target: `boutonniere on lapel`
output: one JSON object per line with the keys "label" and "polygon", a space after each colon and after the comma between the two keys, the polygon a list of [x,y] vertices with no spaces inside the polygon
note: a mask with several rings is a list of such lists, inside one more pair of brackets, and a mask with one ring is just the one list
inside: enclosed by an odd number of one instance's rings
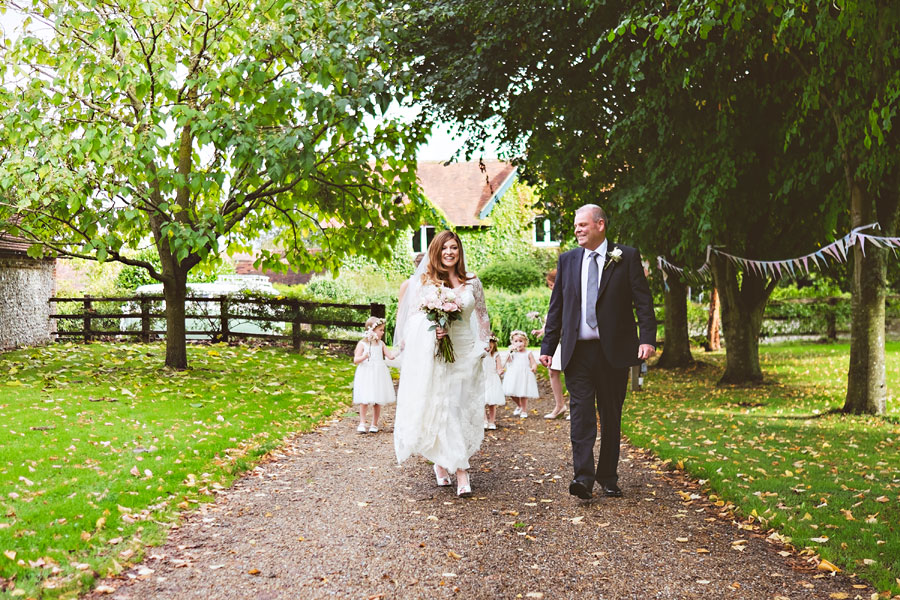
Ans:
{"label": "boutonniere on lapel", "polygon": [[614,263],[618,263],[622,258],[622,252],[619,247],[615,247],[614,249],[607,253],[606,262],[604,266],[605,271],[610,265]]}

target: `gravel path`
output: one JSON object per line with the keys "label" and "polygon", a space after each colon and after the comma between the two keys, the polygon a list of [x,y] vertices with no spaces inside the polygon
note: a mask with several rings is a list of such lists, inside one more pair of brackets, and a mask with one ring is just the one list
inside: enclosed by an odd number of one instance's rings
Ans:
{"label": "gravel path", "polygon": [[542,420],[553,401],[542,399],[527,420],[512,417],[510,408],[499,410],[499,430],[490,432],[472,462],[473,498],[458,499],[453,488],[436,488],[430,464],[414,458],[399,468],[394,461],[392,435],[393,406],[387,409],[381,433],[359,435],[353,417],[334,421],[309,434],[298,435],[266,461],[185,520],[164,546],[149,549],[145,562],[99,585],[116,590],[92,593],[89,599],[285,599],[352,598],[357,599],[470,598],[728,599],[870,598],[874,591],[856,579],[819,571],[800,557],[779,555],[785,550],[762,532],[742,527],[700,495],[696,485],[676,473],[662,471],[653,457],[625,444],[619,474],[625,498],[578,501],[567,494],[571,473],[567,421]]}

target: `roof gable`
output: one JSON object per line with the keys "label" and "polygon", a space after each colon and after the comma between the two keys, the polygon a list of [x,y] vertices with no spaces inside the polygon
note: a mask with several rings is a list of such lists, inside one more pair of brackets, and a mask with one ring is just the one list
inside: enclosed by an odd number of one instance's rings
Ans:
{"label": "roof gable", "polygon": [[472,226],[485,225],[483,219],[487,217],[498,195],[502,195],[514,180],[516,171],[513,165],[499,161],[484,161],[485,172],[482,172],[478,162],[453,163],[447,164],[440,162],[419,162],[417,175],[425,195],[434,205],[443,211],[453,226]]}

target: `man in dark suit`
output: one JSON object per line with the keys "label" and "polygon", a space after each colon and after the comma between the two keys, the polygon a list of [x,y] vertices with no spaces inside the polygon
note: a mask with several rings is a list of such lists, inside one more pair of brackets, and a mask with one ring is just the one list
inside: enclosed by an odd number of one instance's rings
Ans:
{"label": "man in dark suit", "polygon": [[[656,349],[656,326],[651,295],[637,249],[607,241],[607,217],[600,206],[589,204],[576,210],[574,222],[576,239],[580,247],[559,256],[556,284],[551,295],[540,360],[548,368],[557,345],[561,343],[561,363],[570,397],[571,433],[574,473],[568,492],[582,499],[590,499],[595,481],[599,483],[605,496],[618,497],[623,494],[617,483],[622,407],[625,399],[629,368],[651,357]],[[601,444],[596,470],[593,451],[597,435],[598,411],[601,430]],[[641,333],[638,337],[635,316]]]}

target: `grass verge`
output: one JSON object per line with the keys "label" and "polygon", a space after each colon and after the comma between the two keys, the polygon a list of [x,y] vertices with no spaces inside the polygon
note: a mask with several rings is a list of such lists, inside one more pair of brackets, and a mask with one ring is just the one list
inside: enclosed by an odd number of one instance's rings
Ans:
{"label": "grass verge", "polygon": [[890,393],[887,418],[839,414],[845,397],[849,344],[795,344],[760,347],[760,359],[764,373],[771,381],[753,388],[715,387],[724,365],[724,354],[699,355],[703,363],[687,370],[654,370],[645,378],[643,391],[627,398],[622,430],[635,445],[649,449],[701,481],[716,500],[768,528],[773,528],[782,539],[809,556],[818,556],[869,581],[883,592],[900,593],[900,408],[896,399],[900,390],[900,343],[887,343],[887,380]]}
{"label": "grass verge", "polygon": [[218,346],[188,347],[190,371],[178,372],[163,369],[165,349],[162,345],[94,344],[84,345],[64,344],[0,354],[0,597],[72,597],[91,585],[96,577],[119,573],[126,564],[140,560],[144,547],[162,542],[168,524],[178,519],[178,513],[213,498],[214,491],[225,486],[293,432],[307,430],[351,403],[353,366],[349,358],[317,351],[299,355],[279,349]]}

